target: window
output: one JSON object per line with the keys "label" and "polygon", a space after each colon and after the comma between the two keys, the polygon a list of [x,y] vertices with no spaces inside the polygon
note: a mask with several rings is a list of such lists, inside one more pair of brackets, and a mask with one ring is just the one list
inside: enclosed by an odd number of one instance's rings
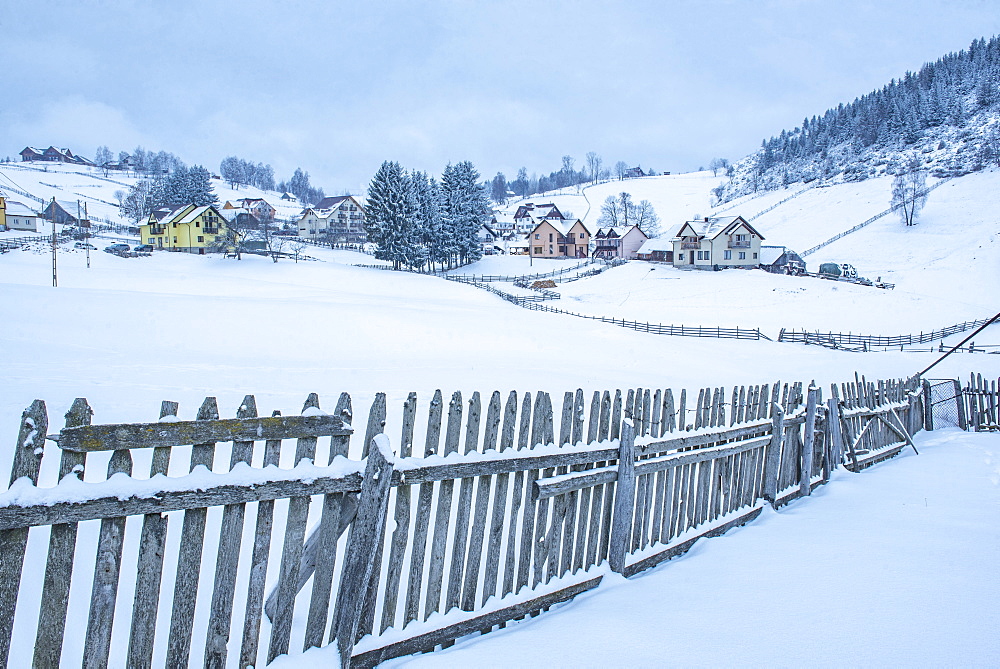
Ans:
{"label": "window", "polygon": [[204,237],[202,236],[197,236],[197,241],[200,243],[204,242]]}
{"label": "window", "polygon": [[735,237],[736,241],[747,241],[747,235],[745,234],[736,234]]}
{"label": "window", "polygon": [[543,248],[541,247],[534,247],[534,253],[537,255],[541,255],[543,251]]}
{"label": "window", "polygon": [[565,254],[566,252],[566,246],[559,246],[559,252]]}
{"label": "window", "polygon": [[756,260],[757,258],[758,260],[758,255],[757,253],[753,253],[752,257]]}
{"label": "window", "polygon": [[686,255],[682,252],[681,251],[678,255],[678,259],[679,261],[683,261],[684,259],[684,255]]}
{"label": "window", "polygon": [[710,251],[707,251],[707,249],[704,253],[704,259],[706,260],[710,260]]}
{"label": "window", "polygon": [[200,227],[200,222],[196,222],[195,225],[196,228]]}
{"label": "window", "polygon": [[553,234],[551,233],[549,233],[549,241],[552,242],[553,240]]}
{"label": "window", "polygon": [[540,234],[535,234],[534,236],[535,240],[539,240],[540,238]]}
{"label": "window", "polygon": [[175,228],[177,227],[177,223],[172,223],[172,227]]}
{"label": "window", "polygon": [[729,250],[724,250],[724,260],[731,260],[732,258],[732,252]]}
{"label": "window", "polygon": [[745,260],[746,258],[746,253],[744,252],[739,252],[739,260]]}
{"label": "window", "polygon": [[176,244],[177,244],[177,238],[175,235],[173,238],[173,243]]}

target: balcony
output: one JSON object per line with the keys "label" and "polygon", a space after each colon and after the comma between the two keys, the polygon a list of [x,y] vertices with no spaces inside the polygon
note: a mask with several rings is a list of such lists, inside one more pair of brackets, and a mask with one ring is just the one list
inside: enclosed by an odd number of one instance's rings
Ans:
{"label": "balcony", "polygon": [[700,242],[682,242],[681,247],[683,249],[700,249],[701,247]]}
{"label": "balcony", "polygon": [[219,232],[219,227],[211,227],[207,226],[203,228],[204,235],[205,234],[218,234]]}
{"label": "balcony", "polygon": [[160,235],[164,234],[165,230],[165,226],[150,226],[149,235]]}
{"label": "balcony", "polygon": [[728,244],[728,248],[732,249],[735,248],[740,249],[744,249],[751,248],[751,241],[730,241]]}

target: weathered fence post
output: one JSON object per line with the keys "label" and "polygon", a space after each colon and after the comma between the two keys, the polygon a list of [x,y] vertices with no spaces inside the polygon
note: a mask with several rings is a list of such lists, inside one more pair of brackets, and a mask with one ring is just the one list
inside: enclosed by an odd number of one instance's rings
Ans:
{"label": "weathered fence post", "polygon": [[632,514],[635,494],[634,449],[635,427],[631,422],[623,420],[619,451],[618,473],[609,551],[609,563],[613,571],[623,574],[625,569],[625,559],[631,533]]}
{"label": "weathered fence post", "polygon": [[969,427],[965,403],[965,399],[959,379],[952,380],[957,406],[958,420],[960,429],[965,430]]}
{"label": "weathered fence post", "polygon": [[841,423],[840,403],[837,397],[831,397],[828,401],[828,410],[827,425],[828,437],[831,460],[831,469],[834,470],[842,464],[844,447],[843,442],[843,435]]}
{"label": "weathered fence post", "polygon": [[381,537],[387,514],[388,497],[393,469],[392,454],[387,437],[379,435],[374,438],[369,452],[360,495],[359,506],[353,529],[349,536],[344,565],[337,597],[331,637],[335,638],[343,669],[349,669],[356,635],[366,597],[374,574],[373,563],[376,550],[376,541]]}
{"label": "weathered fence post", "polygon": [[924,400],[923,407],[923,419],[924,429],[928,431],[933,431],[932,401],[931,398],[931,386],[929,380],[923,380],[922,383],[923,396]]}
{"label": "weathered fence post", "polygon": [[817,408],[818,388],[811,384],[807,392],[807,399],[806,416],[801,456],[800,485],[800,494],[806,496],[811,494],[811,480],[813,459],[814,455],[815,431]]}
{"label": "weathered fence post", "polygon": [[[28,527],[0,531],[0,667],[7,667],[15,610],[28,536]],[[48,426],[48,420],[45,402],[36,399],[22,414],[10,480],[10,484],[23,477],[27,477],[32,484],[36,485]]]}
{"label": "weathered fence post", "polygon": [[776,505],[781,452],[784,438],[784,412],[780,404],[772,401],[772,417],[771,440],[767,450],[765,463],[763,496],[772,506]]}

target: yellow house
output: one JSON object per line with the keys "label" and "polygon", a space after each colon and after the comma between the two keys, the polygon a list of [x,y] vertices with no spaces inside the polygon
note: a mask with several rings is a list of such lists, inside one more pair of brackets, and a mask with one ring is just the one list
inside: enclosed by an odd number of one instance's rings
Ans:
{"label": "yellow house", "polygon": [[5,198],[2,196],[0,196],[0,230],[6,230],[6,207]]}
{"label": "yellow house", "polygon": [[151,245],[158,249],[199,254],[204,254],[209,251],[214,243],[223,240],[227,234],[226,221],[215,206],[205,206],[185,205],[178,208],[164,207],[156,210],[151,214],[147,224],[140,226],[141,243]]}

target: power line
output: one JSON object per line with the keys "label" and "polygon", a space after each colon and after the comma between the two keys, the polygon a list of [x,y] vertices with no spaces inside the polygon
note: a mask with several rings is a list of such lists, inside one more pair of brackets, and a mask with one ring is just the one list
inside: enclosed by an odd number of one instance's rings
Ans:
{"label": "power line", "polygon": [[937,360],[918,374],[918,376],[922,376],[958,349],[964,344],[988,326],[1000,319],[1000,313],[998,313],[990,319],[964,339],[955,346],[954,346]]}

